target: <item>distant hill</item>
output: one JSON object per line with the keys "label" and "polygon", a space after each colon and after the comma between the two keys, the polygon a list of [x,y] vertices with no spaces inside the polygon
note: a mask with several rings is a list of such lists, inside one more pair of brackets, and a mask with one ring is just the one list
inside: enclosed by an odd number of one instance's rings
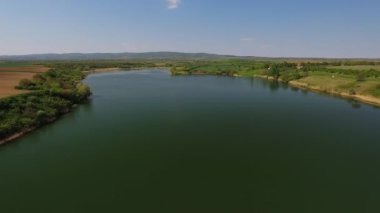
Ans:
{"label": "distant hill", "polygon": [[139,60],[137,59],[146,60],[207,60],[230,59],[253,59],[262,60],[295,61],[301,61],[342,60],[357,60],[376,61],[380,61],[380,59],[371,58],[310,58],[306,57],[302,58],[292,57],[267,57],[245,56],[224,55],[203,53],[193,53],[171,52],[154,52],[134,53],[126,52],[124,53],[76,53],[54,54],[56,53],[48,54],[41,54],[19,55],[6,55],[0,56],[0,61],[55,61],[68,60],[72,61],[91,60],[125,60],[130,59]]}
{"label": "distant hill", "polygon": [[179,59],[177,60],[185,59],[192,60],[215,59],[239,58],[238,56],[228,55],[222,55],[202,53],[191,53],[169,52],[146,52],[144,53],[77,53],[55,54],[42,54],[20,55],[0,56],[0,60],[21,60],[34,61],[57,60],[114,60],[137,59],[153,59],[157,60],[162,59]]}

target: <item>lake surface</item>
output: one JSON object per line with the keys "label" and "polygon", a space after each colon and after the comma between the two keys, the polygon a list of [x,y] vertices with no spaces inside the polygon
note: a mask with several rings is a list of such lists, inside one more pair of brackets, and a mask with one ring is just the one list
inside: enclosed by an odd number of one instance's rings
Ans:
{"label": "lake surface", "polygon": [[380,110],[372,107],[341,99],[298,90],[258,79],[204,76],[170,76],[169,72],[161,70],[146,70],[92,75],[85,80],[94,93],[91,101],[53,124],[45,127],[13,143],[0,147],[0,211],[5,213],[18,212],[132,212],[208,212],[266,212],[380,212]]}

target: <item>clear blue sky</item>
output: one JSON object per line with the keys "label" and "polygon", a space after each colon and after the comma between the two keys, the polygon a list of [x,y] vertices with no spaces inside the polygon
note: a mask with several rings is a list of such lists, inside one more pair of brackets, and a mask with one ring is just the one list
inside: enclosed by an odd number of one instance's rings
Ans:
{"label": "clear blue sky", "polygon": [[299,57],[373,57],[380,58],[380,0],[375,0],[0,0],[0,55],[13,54],[87,52],[135,52],[160,51],[202,52],[241,55]]}

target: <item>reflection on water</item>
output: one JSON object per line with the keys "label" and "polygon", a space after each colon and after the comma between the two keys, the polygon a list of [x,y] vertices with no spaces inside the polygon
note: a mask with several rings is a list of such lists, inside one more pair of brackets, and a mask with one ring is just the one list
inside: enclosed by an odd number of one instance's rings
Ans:
{"label": "reflection on water", "polygon": [[355,100],[351,99],[347,99],[347,103],[350,104],[353,109],[360,109],[361,107],[361,103]]}
{"label": "reflection on water", "polygon": [[365,104],[295,89],[280,83],[266,80],[207,76],[170,76],[169,72],[146,70],[93,75],[86,79],[94,94],[89,101],[55,123],[47,126],[7,146],[0,148],[1,191],[0,196],[1,212],[228,212],[378,212],[380,150],[379,139],[380,112]]}
{"label": "reflection on water", "polygon": [[268,81],[269,83],[269,87],[271,90],[272,91],[276,91],[280,89],[280,83],[277,81]]}
{"label": "reflection on water", "polygon": [[296,87],[290,87],[292,91],[296,92],[300,91],[300,89]]}

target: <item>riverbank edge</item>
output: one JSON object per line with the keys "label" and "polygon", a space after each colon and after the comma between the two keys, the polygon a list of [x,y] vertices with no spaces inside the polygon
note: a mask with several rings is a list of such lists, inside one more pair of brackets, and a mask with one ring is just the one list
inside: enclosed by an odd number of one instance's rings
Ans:
{"label": "riverbank edge", "polygon": [[110,68],[100,68],[87,71],[84,71],[82,72],[86,74],[86,78],[89,75],[103,73],[114,72],[118,72],[123,70],[122,68],[114,67]]}
{"label": "riverbank edge", "polygon": [[[0,139],[0,146],[13,142],[21,138],[26,135],[31,133],[47,125],[49,125],[60,119],[62,117],[72,112],[75,107],[76,109],[77,104],[74,104],[70,106],[72,107],[67,108],[54,117],[50,118],[50,120],[43,124],[39,126],[37,125],[22,129],[20,131],[10,135],[4,138]],[[90,90],[90,95],[81,103],[80,104],[86,103],[91,96],[92,94]],[[86,74],[86,79],[87,77],[90,74]],[[82,83],[84,79],[82,79],[81,83]]]}
{"label": "riverbank edge", "polygon": [[[27,128],[24,129],[16,133],[10,135],[2,139],[0,139],[0,146],[4,145],[17,140],[28,134],[29,134],[42,127],[53,123],[58,120],[65,115],[70,113],[74,110],[72,110],[76,104],[74,104],[71,108],[53,118],[47,123],[43,125],[39,126],[34,126]],[[92,70],[87,71],[83,71],[83,73],[87,75],[86,76],[81,82],[82,83],[89,75],[96,74],[112,72],[117,72],[125,70],[138,70],[141,68],[130,68],[130,69],[115,67],[111,67],[113,68],[100,68]],[[85,99],[88,100],[88,99],[91,95]],[[147,69],[147,66],[146,68],[143,69]]]}
{"label": "riverbank edge", "polygon": [[115,72],[130,71],[137,70],[154,69],[152,68],[159,70],[166,70],[170,71],[170,67],[139,67],[133,68],[135,67],[128,68],[113,67],[109,68],[99,68],[87,71],[83,71],[84,74],[86,74],[86,76],[94,74],[109,73]]}
{"label": "riverbank edge", "polygon": [[16,140],[30,133],[38,128],[39,127],[32,127],[25,129],[17,133],[11,135],[1,140],[0,141],[0,146],[1,146]]}
{"label": "riverbank edge", "polygon": [[[327,90],[317,86],[308,85],[308,84],[301,82],[297,80],[293,80],[288,82],[285,82],[280,79],[276,79],[273,77],[265,75],[254,75],[253,78],[258,78],[270,81],[277,81],[290,86],[294,88],[296,88],[320,94],[326,94],[332,96],[343,98],[349,100],[353,100],[366,104],[376,107],[380,107],[380,99],[372,96],[360,95],[354,94],[350,94],[347,92],[343,92],[332,90]],[[204,75],[217,76],[219,75],[212,74],[205,72],[194,72],[190,74],[191,73],[182,72],[178,72],[172,75],[174,76],[189,75]],[[236,77],[247,78],[251,78],[247,76],[243,76],[236,74],[232,75],[222,75],[225,76]]]}
{"label": "riverbank edge", "polygon": [[350,94],[346,92],[341,92],[333,90],[328,90],[321,88],[317,86],[312,86],[302,82],[296,81],[298,80],[294,80],[287,83],[293,87],[310,91],[317,93],[326,94],[333,96],[340,97],[345,99],[354,100],[363,103],[371,105],[376,107],[380,107],[380,99],[371,96],[352,94]]}
{"label": "riverbank edge", "polygon": [[72,109],[68,109],[63,112],[55,117],[51,118],[48,122],[42,125],[38,126],[32,126],[28,128],[26,128],[3,139],[0,140],[0,146],[4,145],[17,140],[24,136],[29,134],[30,133],[34,132],[34,131],[52,123],[53,123],[58,120],[65,115],[70,113],[75,106],[77,104],[75,104],[70,108]]}
{"label": "riverbank edge", "polygon": [[[332,90],[327,90],[318,86],[313,86],[306,83],[301,82],[297,80],[293,80],[288,82],[284,82],[280,79],[277,80],[278,81],[288,85],[294,88],[302,89],[307,91],[311,91],[320,94],[325,94],[336,97],[344,98],[344,99],[357,101],[363,103],[377,107],[380,107],[380,99],[372,96],[360,95],[354,94],[350,94],[347,92],[343,92]],[[270,76],[261,75],[257,75],[253,77],[269,80],[274,81],[275,81],[276,79]]]}
{"label": "riverbank edge", "polygon": [[[277,81],[281,82],[295,88],[297,88],[322,94],[327,94],[333,96],[339,97],[350,100],[353,100],[367,104],[377,107],[380,107],[380,99],[374,97],[361,95],[352,95],[348,93],[340,92],[332,90],[326,90],[321,88],[317,86],[312,86],[302,82],[295,80],[287,82],[283,82],[280,78]],[[24,129],[17,133],[15,133],[3,139],[0,139],[0,146],[9,143],[18,139],[46,125],[53,123],[63,116],[73,111],[70,109],[54,118],[49,122],[41,126],[35,126],[28,128]],[[111,72],[116,72],[121,71],[126,69],[120,68],[114,67],[116,68],[105,68],[97,69],[89,71],[85,71],[86,77],[92,74],[95,74]],[[252,78],[258,78],[271,81],[276,81],[273,77],[262,75],[256,75]],[[177,74],[173,76],[188,75],[208,75],[215,76],[215,75],[204,73],[195,73],[191,74],[181,73]],[[231,76],[232,77],[238,77],[245,78],[247,77],[236,75]],[[127,69],[129,70],[136,70],[134,69]]]}

